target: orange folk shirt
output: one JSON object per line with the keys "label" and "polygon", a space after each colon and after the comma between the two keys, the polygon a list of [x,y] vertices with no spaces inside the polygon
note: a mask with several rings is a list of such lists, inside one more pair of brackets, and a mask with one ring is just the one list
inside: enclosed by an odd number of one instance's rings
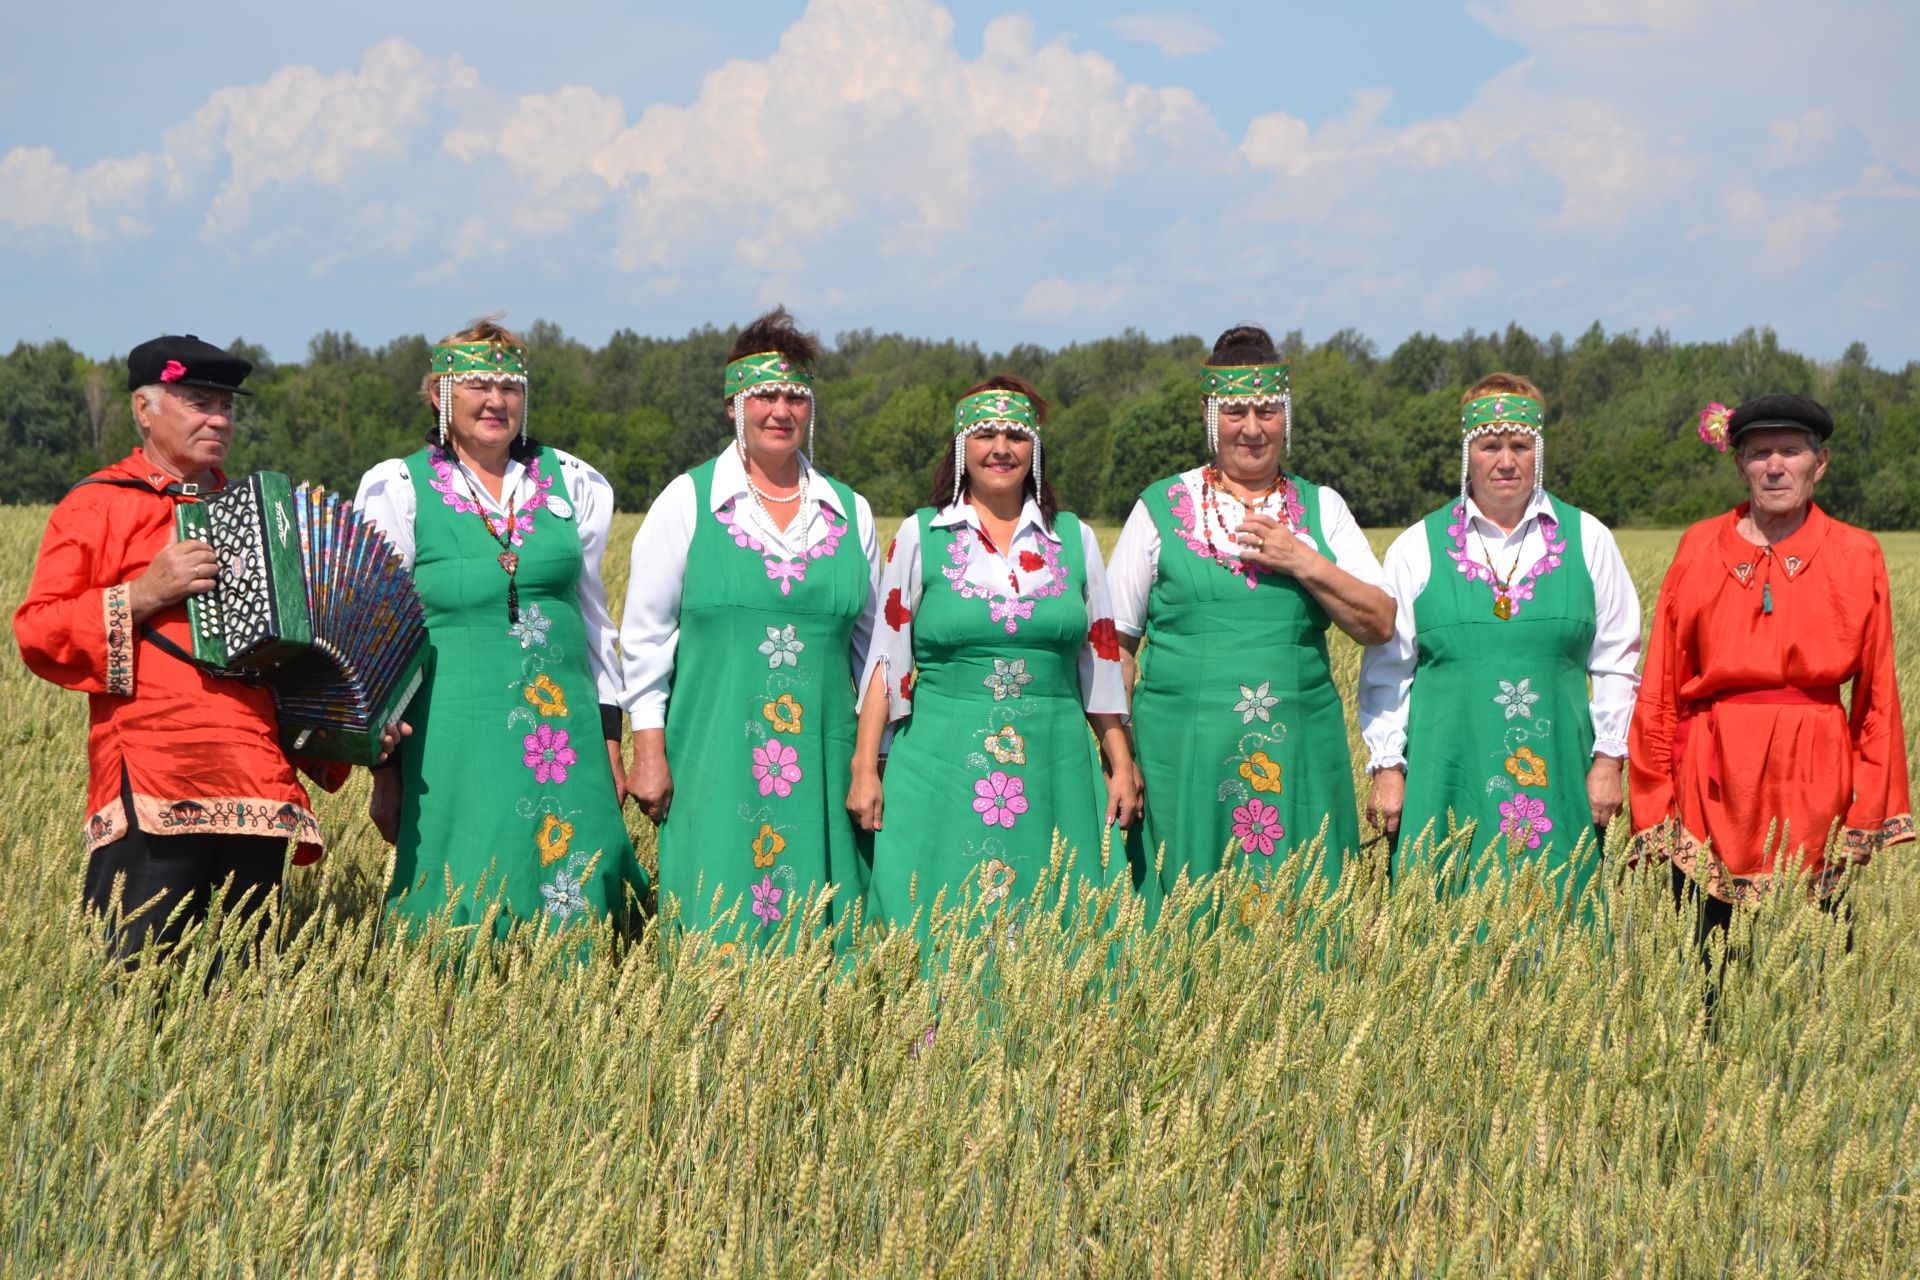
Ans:
{"label": "orange folk shirt", "polygon": [[[272,694],[265,688],[212,676],[140,638],[131,616],[130,585],[174,537],[174,509],[183,499],[163,492],[173,481],[138,450],[94,476],[139,481],[150,493],[103,483],[78,486],[58,503],[48,522],[28,595],[14,615],[15,634],[26,666],[47,681],[89,694],[88,782],[85,844],[88,851],[126,835],[129,822],[148,834],[245,834],[297,840],[296,865],[317,861],[324,845],[306,793],[279,744]],[[147,623],[187,653],[192,647],[184,603],[155,612]],[[121,797],[123,768],[135,811],[128,816]],[[324,785],[339,786],[345,770],[324,773]]]}
{"label": "orange folk shirt", "polygon": [[[1769,549],[1751,544],[1736,529],[1748,506],[1692,526],[1685,534],[1660,591],[1642,687],[1630,730],[1630,801],[1636,853],[1663,853],[1690,874],[1698,867],[1710,894],[1733,902],[1759,897],[1775,874],[1802,858],[1818,892],[1826,892],[1849,862],[1864,862],[1881,848],[1913,840],[1907,757],[1895,665],[1889,580],[1883,554],[1873,535],[1829,517],[1815,504],[1801,528]],[[1840,687],[1852,680],[1851,711],[1841,705]],[[1826,862],[1827,842],[1836,833],[1835,862]]]}

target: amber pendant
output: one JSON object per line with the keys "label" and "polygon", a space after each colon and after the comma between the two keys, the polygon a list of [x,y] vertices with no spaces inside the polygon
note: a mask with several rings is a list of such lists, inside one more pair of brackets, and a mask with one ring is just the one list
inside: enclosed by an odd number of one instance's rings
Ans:
{"label": "amber pendant", "polygon": [[517,552],[509,551],[503,551],[498,557],[498,562],[507,574],[512,575],[517,572],[518,560]]}
{"label": "amber pendant", "polygon": [[1501,594],[1497,596],[1492,611],[1495,617],[1501,620],[1508,620],[1512,615],[1512,605],[1508,596]]}

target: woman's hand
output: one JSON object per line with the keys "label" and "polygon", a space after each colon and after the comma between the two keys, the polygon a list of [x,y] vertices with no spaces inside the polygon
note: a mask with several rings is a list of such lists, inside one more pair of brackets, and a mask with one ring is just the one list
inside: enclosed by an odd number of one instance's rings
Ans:
{"label": "woman's hand", "polygon": [[1108,797],[1105,820],[1109,824],[1129,829],[1142,813],[1142,790],[1140,776],[1136,767],[1128,760],[1120,768],[1111,770],[1106,775]]}
{"label": "woman's hand", "polygon": [[608,739],[607,745],[613,779],[616,804],[623,805],[627,796],[626,772],[621,752],[620,743],[617,739]]}
{"label": "woman's hand", "polygon": [[861,830],[875,833],[881,829],[883,812],[883,794],[882,779],[878,770],[863,766],[856,758],[851,784],[846,801],[846,807]]}
{"label": "woman's hand", "polygon": [[1587,788],[1594,824],[1604,830],[1623,807],[1622,760],[1598,754],[1593,759],[1587,778]]}
{"label": "woman's hand", "polygon": [[382,765],[386,763],[403,738],[413,736],[410,724],[404,721],[395,721],[387,724],[382,730],[380,739],[381,749],[375,764]]}
{"label": "woman's hand", "polygon": [[1406,778],[1403,767],[1381,768],[1373,773],[1370,785],[1367,812],[1370,821],[1390,838],[1396,836],[1400,830],[1405,798]]}
{"label": "woman's hand", "polygon": [[665,751],[663,729],[637,730],[634,735],[635,751],[633,763],[626,773],[625,788],[627,795],[637,801],[644,815],[657,824],[665,822],[672,803],[673,783]]}
{"label": "woman's hand", "polygon": [[397,844],[397,830],[402,788],[399,768],[385,768],[373,771],[373,785],[369,808],[369,817],[382,839],[389,844]]}
{"label": "woman's hand", "polygon": [[1235,533],[1241,560],[1270,571],[1298,578],[1302,569],[1312,569],[1312,560],[1325,563],[1324,558],[1303,542],[1271,515],[1255,512],[1248,514]]}

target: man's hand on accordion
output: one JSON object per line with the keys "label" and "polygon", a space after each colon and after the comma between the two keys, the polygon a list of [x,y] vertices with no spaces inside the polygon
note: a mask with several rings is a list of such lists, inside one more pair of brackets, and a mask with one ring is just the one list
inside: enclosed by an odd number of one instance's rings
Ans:
{"label": "man's hand on accordion", "polygon": [[206,592],[215,585],[218,568],[217,558],[208,543],[198,539],[188,539],[171,543],[157,554],[144,572],[132,581],[129,592],[129,605],[135,625],[143,623],[155,613],[179,603],[188,597]]}

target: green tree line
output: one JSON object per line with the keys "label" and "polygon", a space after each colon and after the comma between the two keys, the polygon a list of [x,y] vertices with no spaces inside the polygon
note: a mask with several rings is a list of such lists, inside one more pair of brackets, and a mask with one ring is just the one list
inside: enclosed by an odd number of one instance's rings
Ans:
{"label": "green tree line", "polygon": [[[1449,339],[1417,333],[1388,354],[1349,329],[1314,344],[1287,334],[1295,408],[1293,470],[1341,490],[1364,525],[1404,526],[1458,491],[1457,401],[1465,385],[1495,369],[1529,375],[1547,395],[1546,480],[1552,491],[1611,523],[1677,525],[1726,509],[1743,492],[1730,462],[1697,439],[1701,407],[1779,390],[1811,395],[1829,405],[1838,426],[1820,500],[1839,518],[1881,530],[1920,526],[1920,361],[1893,372],[1873,367],[1862,343],[1826,364],[1781,348],[1771,330],[1749,330],[1728,341],[1680,345],[1663,332],[1606,334],[1597,324],[1574,340],[1536,338],[1517,326]],[[1054,350],[1027,343],[990,355],[975,344],[861,330],[839,334],[820,366],[817,462],[888,513],[905,513],[924,501],[931,466],[948,444],[951,402],[988,372],[1013,372],[1034,381],[1053,406],[1044,437],[1047,471],[1066,509],[1118,519],[1147,482],[1193,463],[1204,449],[1196,378],[1207,344],[1191,334],[1156,341],[1136,331]],[[679,338],[650,338],[623,329],[597,350],[540,321],[524,330],[533,377],[530,399],[534,435],[583,456],[610,477],[624,509],[643,510],[673,476],[715,453],[731,434],[717,390],[732,331],[703,326]],[[226,344],[254,361],[229,470],[274,469],[350,492],[372,463],[417,449],[432,417],[417,395],[430,344],[417,334],[370,348],[343,332],[313,337],[302,363],[277,363],[243,338]],[[95,360],[57,340],[17,346],[0,364],[0,502],[51,502],[87,472],[124,454],[136,441],[120,357]]]}

